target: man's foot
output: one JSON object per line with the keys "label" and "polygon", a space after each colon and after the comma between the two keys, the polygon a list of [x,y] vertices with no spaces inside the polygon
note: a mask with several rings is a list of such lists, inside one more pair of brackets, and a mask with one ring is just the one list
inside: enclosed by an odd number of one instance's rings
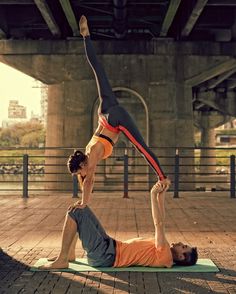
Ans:
{"label": "man's foot", "polygon": [[39,267],[39,269],[43,269],[47,270],[58,269],[68,268],[69,266],[69,262],[67,261],[63,261],[58,259],[54,261],[54,262],[43,265]]}
{"label": "man's foot", "polygon": [[[55,257],[47,258],[47,260],[51,262],[52,261],[56,261],[58,258],[58,256],[53,256]],[[68,260],[70,262],[72,262],[76,260],[76,259],[75,255],[71,255]]]}
{"label": "man's foot", "polygon": [[82,15],[79,22],[80,30],[80,34],[84,37],[89,36],[90,34],[87,22],[87,18],[83,15]]}

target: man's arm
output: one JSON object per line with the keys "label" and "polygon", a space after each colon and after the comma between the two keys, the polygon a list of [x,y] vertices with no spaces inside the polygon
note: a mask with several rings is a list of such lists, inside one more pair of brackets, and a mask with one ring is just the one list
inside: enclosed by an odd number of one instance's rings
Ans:
{"label": "man's arm", "polygon": [[165,231],[165,209],[164,205],[165,201],[165,191],[162,191],[162,189],[161,185],[157,183],[153,187],[151,191],[151,200],[152,214],[155,230],[155,243],[156,247],[161,246],[163,246],[167,241],[166,242]]}

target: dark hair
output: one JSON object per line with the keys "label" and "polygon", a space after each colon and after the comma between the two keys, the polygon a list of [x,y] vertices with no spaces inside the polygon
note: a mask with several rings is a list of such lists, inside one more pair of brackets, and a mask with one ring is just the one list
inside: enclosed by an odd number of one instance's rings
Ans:
{"label": "dark hair", "polygon": [[70,155],[69,160],[68,158],[67,166],[70,173],[74,173],[78,171],[81,168],[80,165],[83,162],[87,159],[87,156],[82,152],[78,150],[75,150],[74,154]]}
{"label": "dark hair", "polygon": [[198,259],[198,255],[197,248],[195,247],[193,247],[191,252],[184,253],[184,255],[185,259],[183,260],[174,260],[174,261],[176,265],[187,266],[195,265]]}

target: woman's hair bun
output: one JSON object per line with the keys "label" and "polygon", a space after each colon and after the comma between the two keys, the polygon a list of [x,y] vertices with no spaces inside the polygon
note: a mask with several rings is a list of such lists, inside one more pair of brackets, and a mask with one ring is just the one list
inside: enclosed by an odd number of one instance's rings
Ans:
{"label": "woman's hair bun", "polygon": [[85,155],[79,150],[75,150],[74,152],[74,156],[76,156]]}
{"label": "woman's hair bun", "polygon": [[69,158],[67,164],[69,171],[72,173],[76,172],[76,171],[81,168],[80,167],[81,162],[83,162],[85,161],[87,157],[84,153],[79,150],[75,150],[73,154],[69,156]]}

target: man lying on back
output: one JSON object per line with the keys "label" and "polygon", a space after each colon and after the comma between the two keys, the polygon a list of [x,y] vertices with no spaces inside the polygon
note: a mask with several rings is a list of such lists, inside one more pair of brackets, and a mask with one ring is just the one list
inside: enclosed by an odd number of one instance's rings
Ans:
{"label": "man lying on back", "polygon": [[147,239],[137,238],[125,241],[116,240],[107,235],[105,231],[93,212],[87,205],[84,209],[76,208],[77,203],[68,210],[65,221],[62,236],[62,246],[58,257],[49,259],[52,262],[40,267],[43,269],[54,269],[67,268],[70,262],[75,261],[75,249],[77,238],[77,231],[83,248],[87,253],[88,262],[91,266],[102,267],[119,267],[138,266],[161,267],[171,267],[175,264],[185,266],[194,265],[197,261],[198,257],[197,248],[189,246],[180,242],[175,243],[170,246],[166,238],[165,231],[165,199],[166,189],[163,191],[164,186],[162,186],[161,182],[157,182],[151,189],[151,196],[152,214],[155,230],[155,238]]}

